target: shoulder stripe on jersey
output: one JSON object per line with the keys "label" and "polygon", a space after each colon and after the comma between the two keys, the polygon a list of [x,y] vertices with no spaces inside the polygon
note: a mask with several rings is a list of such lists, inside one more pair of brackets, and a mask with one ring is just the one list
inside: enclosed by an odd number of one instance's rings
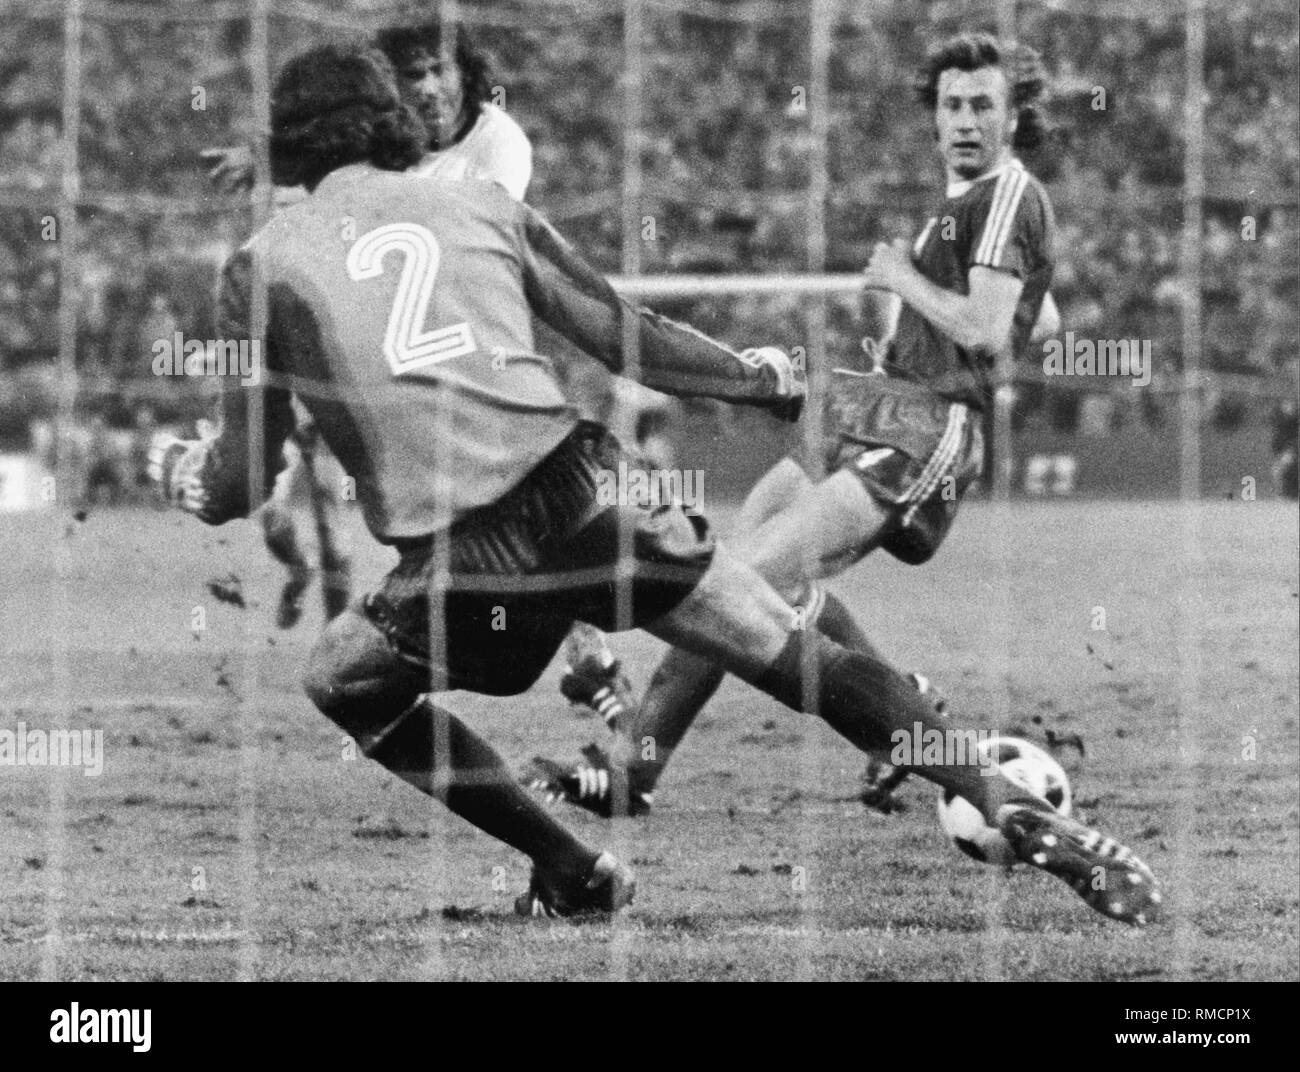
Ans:
{"label": "shoulder stripe on jersey", "polygon": [[997,237],[1006,220],[1006,211],[1018,177],[1015,168],[1007,168],[998,179],[989,206],[983,230],[973,259],[974,263],[988,264],[992,262],[993,250],[996,244]]}
{"label": "shoulder stripe on jersey", "polygon": [[981,236],[974,259],[976,263],[989,263],[997,232],[1002,224],[1009,198],[1018,176],[1014,167],[1007,167],[997,179]]}
{"label": "shoulder stripe on jersey", "polygon": [[999,262],[1009,236],[1013,230],[1019,203],[1028,179],[1028,172],[1021,167],[1011,167],[999,178],[983,233],[973,259],[973,263],[996,266]]}
{"label": "shoulder stripe on jersey", "polygon": [[1011,167],[999,178],[974,262],[994,266],[998,264],[1007,239],[1014,229],[1014,223],[1020,199],[1028,178],[1027,172],[1023,168]]}
{"label": "shoulder stripe on jersey", "polygon": [[1027,172],[1022,169],[1020,173],[1020,180],[1017,185],[1005,225],[1002,230],[993,255],[993,260],[995,264],[1001,263],[1005,248],[1010,237],[1015,232],[1015,219],[1018,213],[1018,206],[1024,192],[1028,185],[1029,176]]}

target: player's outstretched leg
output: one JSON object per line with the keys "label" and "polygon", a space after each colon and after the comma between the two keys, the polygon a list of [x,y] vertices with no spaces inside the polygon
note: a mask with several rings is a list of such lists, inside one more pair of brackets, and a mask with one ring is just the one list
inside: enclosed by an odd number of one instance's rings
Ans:
{"label": "player's outstretched leg", "polygon": [[1163,894],[1153,873],[1128,847],[1094,829],[1052,810],[1008,804],[999,810],[996,826],[1011,845],[1019,859],[1066,881],[1092,908],[1115,920],[1141,926],[1157,920],[1161,913]]}
{"label": "player's outstretched leg", "polygon": [[[653,804],[653,789],[669,758],[699,712],[724,678],[726,673],[706,658],[670,648],[656,670],[643,701],[638,705],[628,682],[617,703],[618,717],[606,717],[614,736],[609,750],[593,743],[583,748],[580,760],[566,765],[538,756],[525,768],[521,781],[554,800],[564,800],[603,817],[647,815]],[[599,710],[600,697],[615,695],[614,673],[606,669],[599,673],[567,674],[560,686],[567,698]]]}
{"label": "player's outstretched leg", "polygon": [[[907,778],[907,768],[895,766],[886,759],[876,756],[871,756],[863,773],[862,784],[858,799],[866,806],[885,814],[901,809],[902,805],[895,798],[895,791]],[[920,694],[930,700],[939,715],[946,716],[948,712],[947,698],[923,675],[909,672],[908,678]]]}
{"label": "player's outstretched leg", "polygon": [[[1142,925],[1159,917],[1161,893],[1152,873],[1132,852],[1113,839],[1056,813],[1049,803],[1008,779],[996,766],[982,764],[968,742],[977,738],[977,729],[940,715],[904,676],[873,655],[849,651],[813,630],[792,630],[789,607],[754,571],[718,549],[712,565],[693,592],[676,608],[650,624],[647,630],[669,643],[709,657],[793,709],[805,709],[805,664],[815,666],[816,712],[849,741],[864,751],[883,751],[913,740],[907,752],[919,758],[908,770],[966,798],[1008,839],[1019,859],[1067,881],[1093,909],[1124,922]],[[935,751],[916,747],[918,733],[922,741],[954,742]]]}
{"label": "player's outstretched leg", "polygon": [[747,495],[741,507],[736,524],[736,531],[740,533],[754,532],[763,523],[780,512],[790,503],[813,487],[813,482],[804,469],[792,459],[788,457],[780,460],[759,479]]}
{"label": "player's outstretched leg", "polygon": [[[741,518],[755,530],[742,540],[739,555],[793,604],[800,626],[812,626],[850,649],[876,655],[876,650],[842,602],[822,588],[809,583],[808,573],[819,576],[863,556],[888,522],[888,516],[852,474],[840,474],[816,486],[798,465],[786,458],[766,474],[747,498]],[[578,762],[566,765],[538,757],[524,772],[524,780],[535,788],[601,815],[648,813],[656,785],[692,723],[725,679],[725,671],[714,662],[686,651],[670,650],[657,666],[640,706],[621,703],[618,711],[605,717],[616,737],[609,751],[589,745]],[[613,688],[612,671],[595,663],[584,673],[569,682],[590,706]],[[614,797],[623,790],[629,807],[617,809]],[[808,533],[815,533],[810,562]]]}
{"label": "player's outstretched leg", "polygon": [[586,707],[600,716],[611,729],[623,722],[638,703],[630,681],[609,646],[605,634],[595,627],[584,622],[575,622],[566,640],[566,669],[559,683],[560,692],[573,704]]}
{"label": "player's outstretched leg", "polygon": [[524,767],[520,782],[545,794],[551,802],[565,800],[606,818],[616,815],[641,816],[649,811],[653,797],[628,779],[630,752],[616,743],[624,739],[619,728],[639,704],[629,680],[609,647],[604,632],[587,623],[575,622],[566,640],[566,669],[560,681],[560,691],[570,703],[600,715],[615,736],[614,755],[594,743],[583,748],[579,761],[565,765],[537,755]]}
{"label": "player's outstretched leg", "polygon": [[[632,709],[631,717],[620,723],[620,733],[612,758],[626,763],[628,783],[646,797],[654,791],[670,760],[698,715],[724,681],[726,673],[718,664],[681,649],[670,649],[656,668],[640,705]],[[804,627],[814,628],[846,648],[879,657],[879,653],[839,599],[819,586],[810,586],[806,599],[795,606],[795,615]]]}
{"label": "player's outstretched leg", "polygon": [[516,904],[516,911],[527,914],[571,916],[615,911],[631,902],[636,882],[630,871],[609,854],[588,849],[522,790],[497,752],[460,720],[424,695],[425,673],[395,657],[384,635],[361,609],[348,609],[327,628],[314,649],[304,679],[305,690],[319,709],[355,739],[362,752],[422,791],[444,802],[455,814],[534,859],[534,871],[529,890]]}

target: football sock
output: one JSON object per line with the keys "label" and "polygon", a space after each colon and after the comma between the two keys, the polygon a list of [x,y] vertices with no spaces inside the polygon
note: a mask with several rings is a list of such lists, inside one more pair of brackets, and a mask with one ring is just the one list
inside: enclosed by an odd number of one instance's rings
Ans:
{"label": "football sock", "polygon": [[590,876],[598,855],[584,846],[524,791],[496,752],[458,718],[438,706],[427,696],[423,696],[366,751],[369,756],[417,788],[443,801],[452,811],[480,829],[524,853],[557,878],[584,881]]}
{"label": "football sock", "polygon": [[824,635],[847,649],[882,659],[880,653],[868,638],[848,609],[839,598],[819,586],[813,586],[805,603],[813,611],[808,617],[808,624],[813,626]]}
{"label": "football sock", "polygon": [[[804,710],[804,646],[810,646],[812,664],[816,669],[816,712],[844,737],[863,751],[892,752],[901,741],[906,757],[920,760],[899,765],[960,795],[975,805],[992,825],[997,825],[997,811],[1007,803],[1029,803],[1036,807],[1046,806],[1033,794],[1007,779],[996,767],[979,763],[974,745],[979,738],[977,729],[938,715],[933,705],[903,676],[878,657],[844,649],[812,629],[793,632],[777,660],[751,683],[796,710]],[[943,742],[943,748],[933,748],[933,742]],[[960,734],[962,747],[954,746]]]}
{"label": "football sock", "polygon": [[[859,652],[884,662],[884,657],[869,639],[849,610],[839,598],[818,585],[811,585],[804,605],[812,609],[807,622],[825,636],[849,650]],[[884,784],[888,791],[905,779],[906,773],[900,770],[889,776]],[[873,759],[880,763],[887,763],[887,752],[873,754]]]}
{"label": "football sock", "polygon": [[663,772],[673,751],[677,748],[702,708],[716,692],[726,675],[716,664],[699,656],[675,648],[669,650],[656,668],[638,709],[629,716],[623,716],[621,733],[627,738],[622,745],[629,755],[616,757],[626,762],[632,787],[644,792],[651,792]]}
{"label": "football sock", "polygon": [[[699,656],[677,649],[671,649],[656,668],[638,711],[631,717],[623,716],[623,732],[627,737],[615,757],[626,764],[634,786],[645,792],[653,791],[673,752],[677,748],[701,710],[715,694],[726,675],[719,666]],[[840,600],[819,586],[812,586],[802,605],[806,609],[807,623],[847,648],[880,658],[879,654]]]}

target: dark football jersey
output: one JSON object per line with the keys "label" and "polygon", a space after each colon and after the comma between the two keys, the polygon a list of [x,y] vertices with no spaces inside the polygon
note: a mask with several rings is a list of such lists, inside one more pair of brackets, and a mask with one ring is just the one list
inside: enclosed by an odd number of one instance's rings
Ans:
{"label": "dark football jersey", "polygon": [[636,325],[642,379],[649,386],[679,394],[704,394],[761,405],[775,400],[775,375],[703,335],[626,303],[535,212],[492,183],[444,180],[353,165],[331,172],[310,197],[275,216],[226,266],[220,303],[222,337],[249,338],[256,273],[267,293],[263,383],[251,388],[231,380],[222,396],[222,430],[203,475],[212,506],[204,516],[215,523],[245,514],[258,504],[249,487],[248,451],[259,422],[266,479],[278,470],[280,445],[293,428],[290,390],[313,416],[326,443],[352,477],[371,532],[385,543],[430,534],[510,490],[570,433],[579,418],[562,393],[551,362],[534,350],[531,313],[617,372],[624,368],[624,322]]}
{"label": "dark football jersey", "polygon": [[[924,276],[939,287],[965,295],[969,292],[969,272],[976,265],[1012,273],[1025,283],[1012,322],[1012,354],[1021,357],[1050,285],[1054,267],[1055,222],[1046,193],[1018,160],[1013,159],[1004,166],[979,179],[954,185],[913,245],[912,262]],[[905,303],[891,344],[887,367],[889,373],[924,383],[941,396],[982,408],[991,405],[993,356],[967,351]]]}

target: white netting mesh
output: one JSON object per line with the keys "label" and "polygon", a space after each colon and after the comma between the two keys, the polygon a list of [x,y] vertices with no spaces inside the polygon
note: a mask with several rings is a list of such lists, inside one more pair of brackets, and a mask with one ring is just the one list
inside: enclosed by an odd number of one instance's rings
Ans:
{"label": "white netting mesh", "polygon": [[[922,114],[905,108],[907,63],[890,64],[892,82],[872,69],[872,55],[895,51],[915,59],[921,41],[974,21],[1043,46],[1088,145],[1106,144],[1086,120],[1097,88],[1072,37],[1086,38],[1123,78],[1113,93],[1145,94],[1153,138],[1171,142],[1151,173],[1069,152],[1051,187],[1065,228],[1061,289],[1067,325],[1119,317],[1125,338],[1148,322],[1171,358],[1140,399],[1073,378],[1049,384],[1032,361],[1008,372],[996,418],[998,496],[1040,494],[1094,449],[1102,460],[1074,486],[1104,495],[1177,494],[1189,503],[1265,466],[1265,406],[1295,388],[1281,356],[1295,343],[1294,315],[1278,305],[1294,287],[1295,161],[1269,172],[1269,139],[1295,137],[1284,98],[1278,120],[1223,147],[1204,133],[1234,127],[1232,93],[1250,78],[1214,53],[1221,41],[1280,25],[1280,48],[1294,48],[1294,13],[1287,4],[1247,4],[1250,20],[1188,0],[929,3],[909,23],[897,5],[649,0],[622,3],[534,2],[455,3],[454,11],[491,43],[507,105],[536,140],[534,200],[611,274],[620,289],[733,341],[803,348],[818,397],[827,389],[826,370],[856,354],[864,315],[856,270],[881,234],[908,233],[931,199],[923,163],[932,151]],[[264,0],[204,4],[51,1],[3,5],[25,61],[0,70],[9,101],[0,149],[0,210],[31,234],[52,216],[59,239],[38,252],[7,250],[0,374],[15,396],[38,401],[5,417],[4,438],[30,450],[27,427],[53,427],[60,486],[74,487],[81,428],[111,410],[157,408],[167,420],[192,418],[205,400],[124,368],[112,353],[131,349],[113,336],[114,302],[149,316],[148,293],[170,292],[173,322],[210,323],[203,279],[263,212],[248,199],[213,195],[198,170],[169,164],[206,146],[265,133],[271,69],[299,46],[368,32],[428,5]],[[258,721],[255,660],[248,659],[238,705],[238,976],[259,975]],[[1188,884],[1201,671],[1194,593],[1189,589],[1179,632],[1183,825],[1174,831],[1173,882]],[[797,436],[739,451],[725,441],[753,443],[745,421],[686,438],[734,497],[772,460],[800,444],[809,459],[824,456],[822,422],[810,419]],[[58,978],[68,839],[64,782],[51,780],[42,976]],[[989,978],[1010,974],[1000,921],[1002,889],[990,878],[984,967]],[[1174,543],[1193,575],[1204,551],[1190,505]],[[825,817],[810,809],[799,829],[800,858],[816,860]],[[611,975],[628,975],[635,931],[616,930]],[[1173,453],[1157,473],[1115,464],[1141,451]],[[829,760],[812,744],[801,752],[802,777],[816,784]],[[68,648],[54,651],[56,688],[72,708]],[[828,909],[819,893],[800,900],[805,926],[815,932]],[[992,628],[1016,615],[1009,586],[993,593]],[[60,544],[55,600],[64,599],[74,563]],[[1009,681],[1010,633],[989,646],[1005,663],[989,672]],[[453,867],[457,849],[444,830],[430,849]],[[1176,966],[1187,968],[1192,933],[1180,923]],[[1247,218],[1260,224],[1253,246],[1231,241]],[[815,938],[792,974],[814,976]],[[1247,332],[1246,355],[1234,363],[1223,350]],[[442,945],[429,943],[430,972],[443,973]],[[718,58],[712,69],[697,58],[702,39]],[[1202,86],[1207,48],[1218,85]],[[1242,54],[1269,56],[1274,45],[1256,42]],[[134,136],[152,128],[155,156]],[[1276,94],[1252,102],[1260,111],[1277,108]],[[174,56],[170,67],[148,61],[160,49]],[[1221,40],[1205,41],[1207,16]],[[1253,163],[1233,169],[1233,152]]]}

